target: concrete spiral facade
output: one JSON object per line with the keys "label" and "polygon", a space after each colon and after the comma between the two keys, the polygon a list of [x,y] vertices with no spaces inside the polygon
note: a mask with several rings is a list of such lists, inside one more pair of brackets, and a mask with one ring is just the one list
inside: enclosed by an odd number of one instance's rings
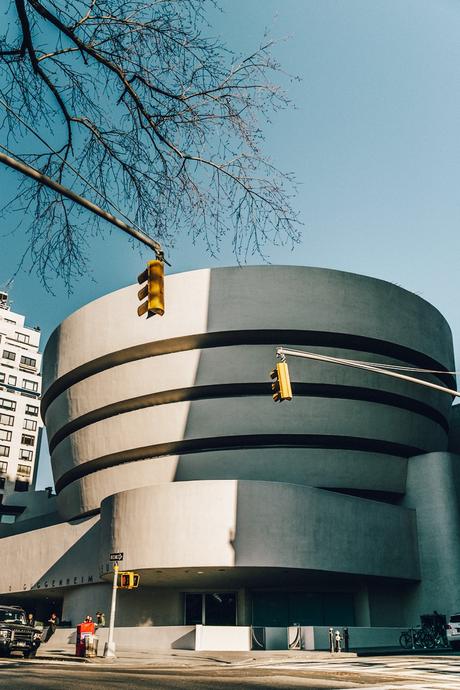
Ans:
{"label": "concrete spiral facade", "polygon": [[[435,370],[424,378],[452,387],[456,383],[447,372],[455,370],[449,326],[439,312],[424,300],[392,284],[354,274],[316,268],[259,266],[196,271],[166,277],[166,316],[147,320],[136,317],[137,286],[127,287],[87,305],[66,319],[50,338],[45,351],[43,411],[50,447],[60,514],[65,521],[100,514],[100,538],[104,553],[121,550],[125,555],[124,568],[142,572],[143,583],[150,587],[205,588],[276,587],[281,579],[288,587],[323,587],[352,592],[355,598],[355,621],[362,625],[390,623],[401,619],[402,599],[386,581],[415,587],[422,577],[417,530],[417,492],[407,494],[409,458],[451,457],[447,451],[452,398],[440,392],[362,370],[299,359],[289,360],[294,399],[279,405],[272,402],[269,372],[275,361],[275,346],[283,345],[348,358]],[[99,565],[106,572],[105,555]]]}
{"label": "concrete spiral facade", "polygon": [[196,271],[167,278],[167,313],[162,319],[140,320],[136,314],[135,285],[98,299],[71,316],[55,331],[46,347],[43,406],[56,484],[64,517],[71,518],[99,509],[102,499],[117,492],[149,484],[176,481],[225,479],[282,482],[344,490],[403,493],[406,457],[446,449],[451,399],[441,393],[359,370],[303,360],[290,360],[295,400],[279,405],[272,403],[268,373],[274,362],[275,347],[280,344],[351,358],[443,370],[454,369],[449,326],[439,313],[423,300],[391,284],[361,276],[322,269],[293,267],[255,267]]}
{"label": "concrete spiral facade", "polygon": [[350,626],[350,639],[365,639],[368,646],[397,644],[401,626],[418,625],[420,614],[436,610],[447,615],[458,612],[458,573],[460,569],[460,410],[445,393],[386,376],[334,364],[291,358],[289,363],[294,395],[292,402],[273,403],[269,375],[279,345],[359,360],[429,370],[415,375],[455,389],[451,333],[441,314],[424,300],[392,284],[362,276],[317,268],[265,266],[194,271],[166,278],[166,314],[161,318],[137,318],[137,286],[129,286],[87,305],[66,319],[49,339],[44,355],[42,415],[46,424],[57,493],[29,492],[17,522],[1,526],[0,598],[4,603],[22,604],[45,622],[54,609],[60,618],[76,624],[90,612],[110,610],[113,574],[110,553],[123,553],[122,568],[140,573],[141,587],[118,595],[116,633],[136,648],[250,649],[258,644],[251,632],[260,627],[275,638],[290,626],[301,627],[304,643],[319,649],[327,647],[327,627]]}

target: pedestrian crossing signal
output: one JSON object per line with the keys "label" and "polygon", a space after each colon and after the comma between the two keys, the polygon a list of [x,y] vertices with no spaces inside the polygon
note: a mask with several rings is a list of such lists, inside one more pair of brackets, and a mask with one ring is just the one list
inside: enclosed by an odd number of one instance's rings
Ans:
{"label": "pedestrian crossing signal", "polygon": [[140,575],[131,571],[126,571],[122,572],[119,572],[119,581],[118,588],[123,589],[131,589],[139,587]]}

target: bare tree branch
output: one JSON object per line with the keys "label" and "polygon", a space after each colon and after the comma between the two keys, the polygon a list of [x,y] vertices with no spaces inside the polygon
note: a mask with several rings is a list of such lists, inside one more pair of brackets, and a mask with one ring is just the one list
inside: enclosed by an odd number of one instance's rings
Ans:
{"label": "bare tree branch", "polygon": [[[206,7],[215,3],[211,0],[10,0],[7,27],[0,36],[0,96],[8,106],[0,121],[3,131],[20,145],[24,130],[19,116],[41,134],[36,146],[30,149],[30,135],[21,155],[42,172],[100,204],[100,195],[115,200],[134,221],[170,249],[184,232],[202,243],[211,255],[216,255],[225,236],[232,237],[234,251],[240,262],[254,253],[264,256],[268,245],[298,242],[299,225],[291,204],[294,181],[291,175],[280,172],[263,153],[264,128],[270,113],[289,104],[285,95],[271,80],[281,71],[271,54],[274,45],[269,40],[247,57],[238,59],[218,41],[205,37]],[[55,272],[66,279],[85,272],[87,257],[83,249],[89,233],[100,231],[97,220],[89,219],[51,192],[23,180],[11,208],[19,208],[34,217],[29,228],[30,254],[46,283]]]}

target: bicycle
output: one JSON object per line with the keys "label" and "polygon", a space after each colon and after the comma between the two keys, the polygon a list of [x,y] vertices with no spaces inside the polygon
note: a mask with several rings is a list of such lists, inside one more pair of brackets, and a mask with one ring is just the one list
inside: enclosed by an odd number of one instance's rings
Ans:
{"label": "bicycle", "polygon": [[399,640],[400,646],[406,649],[415,649],[417,648],[432,649],[436,647],[446,647],[446,642],[441,632],[430,627],[425,627],[421,628],[411,628],[401,634]]}
{"label": "bicycle", "polygon": [[399,640],[399,645],[405,649],[426,648],[433,648],[435,645],[435,638],[430,629],[423,628],[419,629],[411,628],[401,634]]}

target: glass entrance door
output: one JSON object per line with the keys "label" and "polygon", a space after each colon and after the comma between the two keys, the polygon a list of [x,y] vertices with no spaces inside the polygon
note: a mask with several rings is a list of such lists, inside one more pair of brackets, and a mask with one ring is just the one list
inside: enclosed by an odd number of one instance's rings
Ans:
{"label": "glass entrance door", "polygon": [[198,624],[218,626],[227,626],[236,625],[236,606],[237,596],[235,592],[207,592],[205,593],[186,593],[184,605],[185,621],[185,625],[194,625]]}

